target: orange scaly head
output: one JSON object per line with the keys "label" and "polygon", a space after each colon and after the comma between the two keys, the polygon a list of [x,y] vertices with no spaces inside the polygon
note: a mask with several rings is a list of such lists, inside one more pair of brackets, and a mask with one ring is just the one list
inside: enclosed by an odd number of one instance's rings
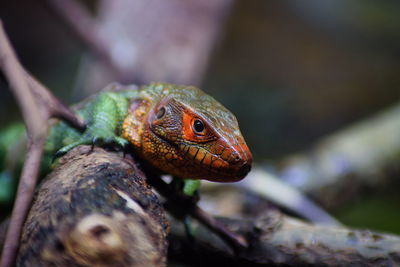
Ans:
{"label": "orange scaly head", "polygon": [[251,168],[252,156],[240,132],[238,124],[234,115],[213,98],[195,87],[178,86],[164,83],[154,83],[142,88],[139,94],[140,96],[132,101],[128,115],[124,121],[122,129],[122,136],[133,144],[137,153],[145,160],[162,171],[186,179],[203,179],[221,182],[231,182],[240,180],[245,177]]}

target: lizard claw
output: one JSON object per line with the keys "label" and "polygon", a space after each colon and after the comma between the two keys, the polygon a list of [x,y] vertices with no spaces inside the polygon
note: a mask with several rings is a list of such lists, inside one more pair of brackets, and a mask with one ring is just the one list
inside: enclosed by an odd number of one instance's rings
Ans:
{"label": "lizard claw", "polygon": [[63,147],[56,152],[53,157],[52,162],[57,158],[64,155],[65,154],[74,148],[80,145],[89,145],[96,146],[113,145],[121,148],[125,148],[129,143],[127,140],[117,136],[115,134],[97,135],[93,135],[89,132],[82,137],[77,141]]}
{"label": "lizard claw", "polygon": [[84,140],[79,140],[75,142],[65,146],[60,149],[53,155],[52,159],[52,163],[59,157],[63,156],[64,155],[71,150],[76,147],[80,145],[85,144]]}
{"label": "lizard claw", "polygon": [[92,139],[92,144],[100,146],[114,146],[120,148],[125,148],[129,143],[127,140],[120,137],[113,135],[115,136],[107,136],[105,137],[97,136]]}
{"label": "lizard claw", "polygon": [[116,137],[113,141],[121,147],[123,148],[125,147],[130,143],[125,139],[120,137]]}

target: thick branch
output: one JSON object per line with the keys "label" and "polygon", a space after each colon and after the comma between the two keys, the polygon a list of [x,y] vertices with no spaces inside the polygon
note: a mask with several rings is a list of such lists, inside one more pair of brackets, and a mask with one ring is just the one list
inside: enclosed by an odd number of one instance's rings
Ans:
{"label": "thick branch", "polygon": [[171,232],[170,256],[189,262],[196,262],[200,265],[206,266],[217,262],[221,265],[230,266],[274,265],[297,266],[313,265],[318,266],[336,266],[340,265],[347,266],[371,266],[378,264],[383,266],[400,264],[400,237],[392,235],[377,233],[365,230],[357,230],[340,227],[333,227],[313,225],[284,215],[275,210],[271,210],[262,216],[251,219],[220,219],[220,223],[225,224],[228,229],[235,229],[236,233],[245,236],[249,243],[248,248],[240,250],[234,255],[228,247],[216,236],[211,233],[200,224],[196,225],[193,232],[196,244],[189,243],[182,228],[178,223],[171,223],[172,227]]}
{"label": "thick branch", "polygon": [[162,206],[155,195],[145,181],[145,177],[134,168],[134,162],[122,158],[116,154],[107,152],[99,148],[93,149],[89,146],[81,146],[71,151],[60,160],[60,165],[50,174],[39,188],[23,230],[21,246],[16,263],[21,266],[125,266],[164,266],[166,262],[167,243],[166,238],[168,227]]}

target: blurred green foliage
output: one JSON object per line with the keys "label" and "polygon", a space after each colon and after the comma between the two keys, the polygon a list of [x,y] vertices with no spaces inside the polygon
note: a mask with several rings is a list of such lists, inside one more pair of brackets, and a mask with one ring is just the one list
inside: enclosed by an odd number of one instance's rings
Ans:
{"label": "blurred green foliage", "polygon": [[399,184],[391,189],[369,195],[368,197],[364,198],[356,203],[351,204],[336,211],[337,218],[346,225],[350,226],[366,228],[367,229],[400,234],[400,229],[399,225],[400,219],[399,207],[400,199],[400,195],[398,190]]}

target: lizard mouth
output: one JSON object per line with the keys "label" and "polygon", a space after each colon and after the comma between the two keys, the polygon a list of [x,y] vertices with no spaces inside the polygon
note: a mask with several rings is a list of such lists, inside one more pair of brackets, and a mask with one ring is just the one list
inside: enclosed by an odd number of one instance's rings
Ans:
{"label": "lizard mouth", "polygon": [[196,145],[184,143],[178,144],[154,132],[153,133],[159,140],[161,146],[163,142],[165,147],[170,147],[169,153],[165,154],[162,158],[169,163],[164,165],[160,157],[155,164],[164,171],[182,178],[191,179],[201,179],[218,182],[236,182],[241,180],[248,174],[251,169],[252,160],[252,156],[246,144],[242,143],[235,146],[231,146],[227,145],[226,148],[218,153],[214,153],[207,148]]}
{"label": "lizard mouth", "polygon": [[221,171],[215,170],[212,172],[212,176],[201,178],[203,179],[211,181],[227,183],[228,182],[237,182],[243,179],[250,172],[251,168],[251,164],[247,163],[245,163],[240,167],[231,171],[227,172],[228,171]]}
{"label": "lizard mouth", "polygon": [[250,164],[246,162],[246,163],[243,164],[239,169],[237,173],[237,175],[243,179],[251,170],[251,164]]}
{"label": "lizard mouth", "polygon": [[234,182],[239,181],[247,175],[251,169],[252,160],[252,156],[246,144],[242,143],[235,146],[228,146],[217,154],[205,148],[197,148],[185,147],[181,152],[187,163],[187,168],[192,170],[188,178],[195,179],[202,179],[219,182]]}
{"label": "lizard mouth", "polygon": [[216,168],[216,173],[221,177],[215,177],[214,180],[220,182],[234,182],[239,181],[242,179],[250,172],[252,164],[252,155],[247,145],[243,140],[235,140],[236,145],[231,145],[230,146],[228,142],[225,149],[218,157],[223,160],[229,165],[224,168],[220,169]]}
{"label": "lizard mouth", "polygon": [[233,166],[231,164],[228,168],[224,169],[213,169],[212,172],[212,176],[203,178],[204,179],[212,181],[221,182],[236,182],[241,180],[245,177],[247,176],[251,169],[251,162],[244,162],[241,164]]}

